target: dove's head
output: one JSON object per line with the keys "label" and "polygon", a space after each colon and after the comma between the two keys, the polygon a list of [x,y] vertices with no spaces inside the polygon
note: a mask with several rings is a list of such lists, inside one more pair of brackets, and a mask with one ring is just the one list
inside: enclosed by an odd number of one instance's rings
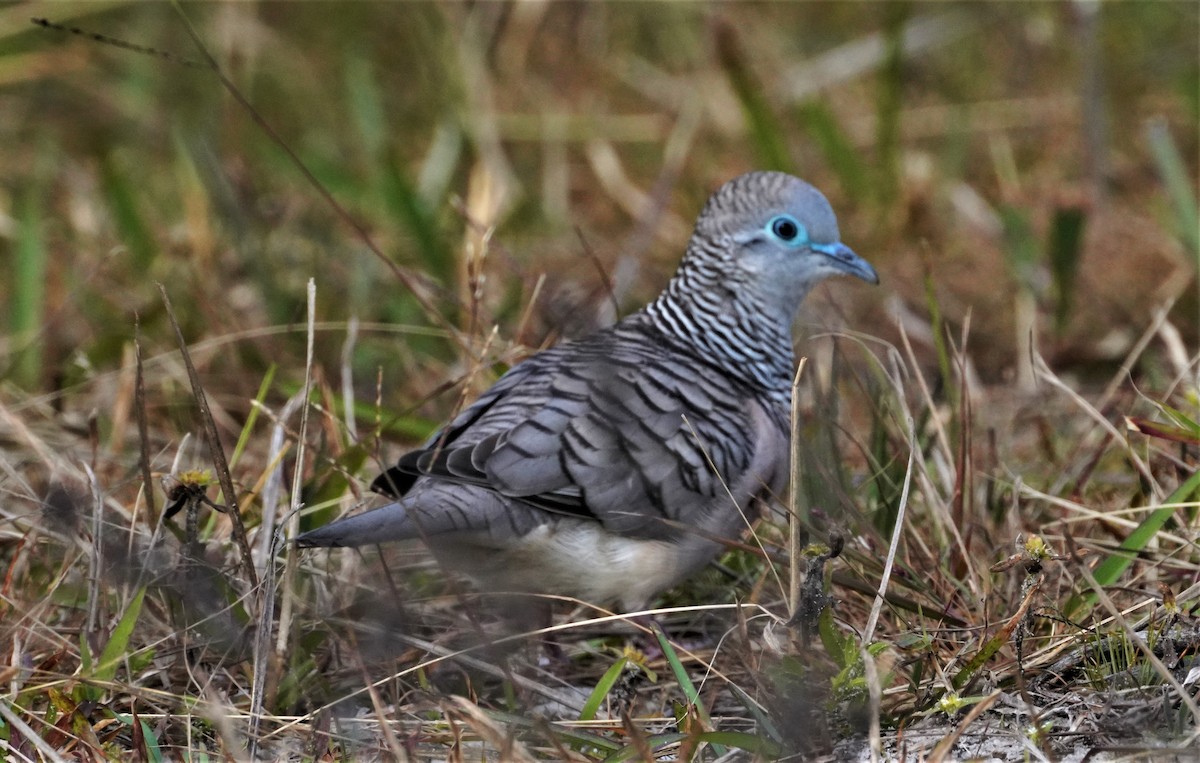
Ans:
{"label": "dove's head", "polygon": [[841,242],[836,218],[827,200],[817,189],[802,180],[781,172],[752,172],[733,179],[721,186],[710,198],[699,217],[682,270],[696,269],[721,282],[710,284],[727,291],[730,298],[746,297],[749,290],[763,308],[791,316],[811,287],[831,275],[852,275],[871,283],[880,281],[873,267]]}

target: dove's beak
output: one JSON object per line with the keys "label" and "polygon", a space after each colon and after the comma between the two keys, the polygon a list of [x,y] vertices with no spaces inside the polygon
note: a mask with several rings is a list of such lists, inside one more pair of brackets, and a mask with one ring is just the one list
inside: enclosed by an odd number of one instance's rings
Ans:
{"label": "dove's beak", "polygon": [[873,267],[840,241],[828,244],[810,244],[810,248],[829,257],[833,262],[835,267],[847,274],[855,276],[869,283],[878,284],[880,279]]}

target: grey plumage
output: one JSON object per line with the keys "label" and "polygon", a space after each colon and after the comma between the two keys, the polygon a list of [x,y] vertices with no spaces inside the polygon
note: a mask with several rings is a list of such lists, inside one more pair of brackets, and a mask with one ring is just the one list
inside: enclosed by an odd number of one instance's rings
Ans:
{"label": "grey plumage", "polygon": [[445,565],[465,572],[487,588],[570,595],[601,604],[615,600],[632,610],[702,567],[742,530],[758,499],[782,489],[788,475],[790,395],[793,360],[790,329],[796,309],[813,285],[831,275],[849,274],[877,284],[875,270],[840,242],[836,219],[826,199],[813,187],[784,173],[758,172],[734,178],[715,192],[702,211],[678,271],[655,301],[608,329],[539,353],[513,368],[431,440],[375,480],[373,489],[398,498],[384,507],[339,520],[297,537],[299,546],[353,546],[421,537]]}

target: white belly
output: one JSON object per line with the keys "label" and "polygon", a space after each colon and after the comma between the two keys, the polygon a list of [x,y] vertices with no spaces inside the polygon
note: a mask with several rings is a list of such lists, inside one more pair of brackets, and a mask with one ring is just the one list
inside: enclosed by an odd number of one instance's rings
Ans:
{"label": "white belly", "polygon": [[679,544],[665,541],[632,539],[607,532],[596,522],[583,520],[563,520],[554,524],[541,526],[523,537],[509,541],[503,549],[460,543],[440,545],[434,550],[441,562],[468,575],[484,589],[572,596],[593,604],[605,605],[617,600],[627,611],[644,607],[652,597],[686,577],[708,561],[719,546],[712,544],[712,554],[691,549],[685,554]]}

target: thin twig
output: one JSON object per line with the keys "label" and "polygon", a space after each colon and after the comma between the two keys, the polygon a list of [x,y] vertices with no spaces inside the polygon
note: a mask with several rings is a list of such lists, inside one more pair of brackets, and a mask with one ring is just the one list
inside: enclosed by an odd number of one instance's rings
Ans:
{"label": "thin twig", "polygon": [[[356,314],[352,314],[347,325],[346,337],[341,351],[341,388],[343,399],[343,407],[344,425],[348,440],[353,443],[358,443],[356,416],[354,410],[355,402],[352,361],[354,351],[358,338],[359,321]],[[310,347],[313,328],[313,320],[310,313],[309,326]]]}
{"label": "thin twig", "polygon": [[98,623],[98,610],[101,602],[100,584],[103,567],[103,545],[102,541],[104,504],[97,478],[93,470],[87,463],[83,461],[82,466],[88,478],[88,484],[92,499],[92,552],[90,556],[88,590],[88,612],[86,633],[90,636],[94,636]]}
{"label": "thin twig", "polygon": [[[298,534],[304,472],[304,462],[306,451],[307,428],[310,408],[308,404],[313,382],[314,348],[315,333],[313,327],[316,309],[316,289],[314,280],[310,279],[308,283],[308,310],[309,330],[307,338],[305,375],[301,411],[301,418],[291,492],[291,509],[286,530],[286,538],[293,538]],[[279,622],[279,633],[276,646],[277,656],[282,657],[286,650],[294,604],[294,580],[296,567],[295,554],[286,552],[283,594]]]}
{"label": "thin twig", "polygon": [[910,414],[906,418],[910,453],[903,486],[894,524],[893,533],[878,589],[861,641],[864,648],[870,644],[885,601],[886,592],[902,535],[915,459],[919,446],[915,430],[915,422]]}
{"label": "thin twig", "polygon": [[140,451],[139,456],[143,486],[144,498],[148,515],[152,523],[157,519],[157,513],[150,459],[148,424],[145,389],[144,366],[140,336],[140,318],[135,316],[135,335],[134,339],[135,361],[135,412],[140,442]]}
{"label": "thin twig", "polygon": [[188,348],[164,285],[160,281],[157,285],[170,322],[174,331],[201,419],[212,464],[223,492],[227,513],[231,521],[234,538],[239,547],[243,569],[252,590],[258,586],[258,579],[244,524],[242,520],[232,479],[210,408],[198,374],[192,362]]}
{"label": "thin twig", "polygon": [[[12,710],[7,702],[0,702],[0,716],[20,735],[31,743],[46,759],[55,763],[66,763],[67,759],[63,757],[36,732],[17,715]],[[17,752],[10,747],[8,751]]]}
{"label": "thin twig", "polygon": [[789,569],[788,614],[789,621],[794,620],[799,606],[801,591],[801,529],[799,499],[799,474],[800,456],[799,433],[800,426],[798,408],[796,401],[800,380],[807,363],[807,357],[800,357],[791,388],[790,455],[790,481],[791,485],[789,505]]}
{"label": "thin twig", "polygon": [[1163,495],[1163,490],[1154,477],[1149,468],[1137,454],[1127,438],[1123,437],[1114,425],[1096,408],[1090,404],[1077,392],[1055,375],[1039,353],[1035,356],[1037,376],[1064,393],[1095,421],[1117,442],[1122,445],[1129,460],[1139,474],[1151,488],[1155,497],[1160,499]]}

